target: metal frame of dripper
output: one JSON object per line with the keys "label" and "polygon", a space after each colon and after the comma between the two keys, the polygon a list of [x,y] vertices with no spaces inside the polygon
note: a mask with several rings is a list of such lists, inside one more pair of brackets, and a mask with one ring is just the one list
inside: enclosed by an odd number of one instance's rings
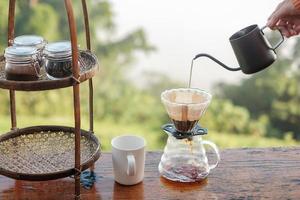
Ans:
{"label": "metal frame of dripper", "polygon": [[166,124],[161,127],[163,131],[167,132],[165,133],[170,133],[177,139],[183,139],[190,138],[194,136],[202,135],[206,135],[208,133],[208,129],[207,128],[203,128],[198,124],[191,130],[193,131],[185,132],[181,132],[176,129],[174,124],[170,123],[168,124]]}

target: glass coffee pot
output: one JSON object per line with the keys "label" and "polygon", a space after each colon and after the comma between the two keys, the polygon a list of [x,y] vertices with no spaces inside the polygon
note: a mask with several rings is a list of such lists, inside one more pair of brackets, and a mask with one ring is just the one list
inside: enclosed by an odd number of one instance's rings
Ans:
{"label": "glass coffee pot", "polygon": [[[172,181],[185,182],[195,182],[200,181],[206,178],[212,169],[213,169],[217,166],[220,159],[219,151],[216,145],[209,141],[202,139],[202,135],[207,134],[207,129],[199,126],[198,122],[205,112],[211,100],[212,96],[208,93],[200,89],[184,88],[179,89],[173,89],[165,91],[161,94],[161,100],[165,107],[167,112],[173,123],[163,125],[162,129],[168,134],[167,144],[164,149],[164,153],[159,164],[159,171],[162,177]],[[204,145],[210,146],[214,151],[217,160],[215,164],[209,164]]]}

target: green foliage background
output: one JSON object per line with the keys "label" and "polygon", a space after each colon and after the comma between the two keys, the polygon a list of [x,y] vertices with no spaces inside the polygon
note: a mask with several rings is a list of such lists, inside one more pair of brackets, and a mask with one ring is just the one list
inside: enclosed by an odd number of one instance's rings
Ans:
{"label": "green foliage background", "polygon": [[[160,93],[167,88],[184,87],[183,84],[171,79],[164,75],[150,72],[141,77],[147,82],[147,86],[143,88],[137,87],[127,76],[132,68],[135,58],[136,52],[155,53],[155,47],[150,43],[143,29],[138,28],[121,37],[117,36],[118,30],[114,22],[114,14],[110,2],[105,0],[97,1],[89,0],[88,4],[89,10],[93,51],[99,58],[101,67],[100,72],[94,79],[95,117],[95,131],[101,140],[104,150],[110,150],[110,141],[113,136],[129,133],[139,134],[146,138],[149,149],[161,149],[165,143],[166,135],[160,130],[160,126],[169,120],[160,101]],[[298,145],[300,138],[300,91],[299,87],[300,73],[298,62],[300,42],[289,48],[290,56],[280,55],[280,60],[269,69],[243,80],[237,85],[219,83],[215,88],[216,94],[201,124],[211,130],[206,138],[214,140],[221,147],[285,146],[290,145]],[[17,92],[17,110],[19,127],[42,124],[59,124],[72,126],[73,104],[71,88],[42,92]],[[48,41],[68,40],[69,36],[66,13],[63,1],[59,0],[23,0],[17,1],[15,35],[30,34],[36,34],[44,36]],[[0,90],[0,132],[6,132],[9,128],[9,100],[7,91]],[[1,20],[0,25],[0,49],[2,53],[6,46],[8,1],[2,1],[0,5]],[[85,37],[83,19],[80,1],[73,1],[76,17],[79,41],[81,48],[85,48]],[[87,83],[83,83],[81,89],[83,128],[88,129],[88,90]]]}

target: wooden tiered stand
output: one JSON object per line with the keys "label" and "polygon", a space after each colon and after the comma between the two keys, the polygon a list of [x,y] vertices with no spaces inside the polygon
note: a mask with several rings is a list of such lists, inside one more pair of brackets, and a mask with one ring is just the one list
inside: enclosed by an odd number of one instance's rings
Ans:
{"label": "wooden tiered stand", "polygon": [[[16,179],[23,180],[40,181],[56,179],[74,175],[75,179],[75,198],[80,200],[80,175],[82,171],[88,168],[92,170],[95,162],[100,156],[100,144],[94,135],[93,126],[93,85],[92,78],[96,73],[98,69],[98,63],[97,59],[91,52],[91,47],[88,14],[86,0],[81,0],[82,4],[85,24],[87,50],[82,51],[78,51],[76,27],[71,0],[64,0],[68,18],[72,51],[72,67],[73,77],[65,78],[58,80],[49,80],[45,74],[37,81],[13,81],[5,79],[5,59],[0,55],[0,88],[9,90],[10,98],[11,126],[11,131],[5,134],[0,137],[0,174]],[[73,86],[74,115],[75,123],[75,127],[53,126],[38,126],[22,128],[22,129],[17,128],[15,97],[15,91],[39,91],[63,88]],[[89,80],[89,111],[90,131],[85,131],[81,129],[80,99],[80,83]],[[15,9],[16,0],[9,0],[8,33],[8,46],[13,45],[14,33]]]}

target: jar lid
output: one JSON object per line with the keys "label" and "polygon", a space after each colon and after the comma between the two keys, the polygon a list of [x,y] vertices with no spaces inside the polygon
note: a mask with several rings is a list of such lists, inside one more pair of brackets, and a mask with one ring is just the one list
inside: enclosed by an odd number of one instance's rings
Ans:
{"label": "jar lid", "polygon": [[63,57],[70,56],[72,51],[71,50],[71,42],[69,41],[59,41],[61,42],[50,43],[45,46],[45,54],[52,57]]}
{"label": "jar lid", "polygon": [[30,62],[35,59],[37,53],[37,49],[33,47],[14,46],[9,46],[11,47],[7,47],[5,50],[4,56],[6,59],[7,60],[19,62]]}
{"label": "jar lid", "polygon": [[7,57],[12,57],[10,56],[17,57],[31,57],[37,53],[37,49],[33,47],[14,46],[10,46],[5,49],[5,53],[4,56]]}
{"label": "jar lid", "polygon": [[36,46],[44,43],[45,42],[43,37],[35,35],[21,35],[23,36],[19,36],[14,39],[14,44],[18,46]]}

